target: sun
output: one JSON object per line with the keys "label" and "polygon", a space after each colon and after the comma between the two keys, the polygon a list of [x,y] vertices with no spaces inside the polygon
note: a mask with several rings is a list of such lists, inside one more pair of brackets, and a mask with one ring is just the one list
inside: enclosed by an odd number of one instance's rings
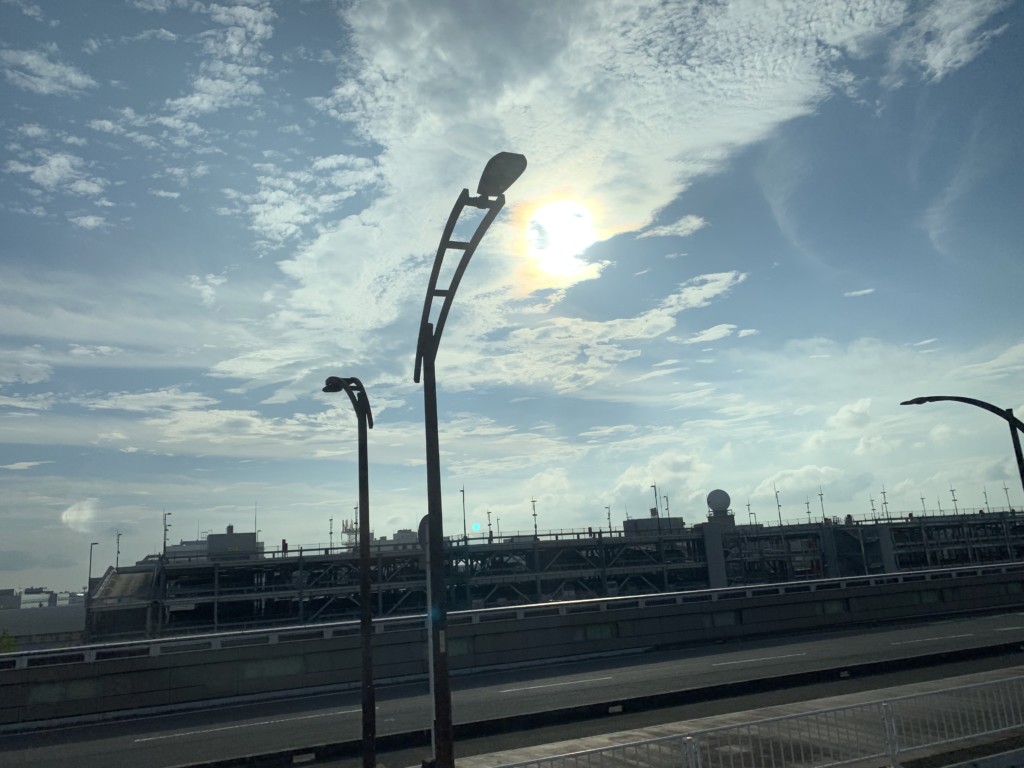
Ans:
{"label": "sun", "polygon": [[577,257],[598,239],[590,212],[583,204],[568,200],[561,200],[541,206],[530,219],[527,234],[528,253],[542,272],[555,277],[571,277],[587,269],[589,265]]}

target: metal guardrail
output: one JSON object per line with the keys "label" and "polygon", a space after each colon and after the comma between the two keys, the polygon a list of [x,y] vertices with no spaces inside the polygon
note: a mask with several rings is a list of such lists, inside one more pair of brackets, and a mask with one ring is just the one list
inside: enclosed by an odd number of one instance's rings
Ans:
{"label": "metal guardrail", "polygon": [[[502,607],[496,607],[450,612],[448,620],[449,625],[523,619],[543,615],[567,615],[580,612],[606,611],[724,601],[780,595],[883,586],[929,581],[944,582],[974,577],[1007,574],[1021,574],[1024,580],[1024,562],[969,567],[913,571],[862,576],[785,582],[689,591],[572,600]],[[326,639],[358,632],[359,621],[348,621],[173,636],[154,639],[128,640],[81,646],[0,654],[0,671],[33,667],[82,663],[146,656],[154,656],[262,644],[274,644],[307,639]],[[425,619],[423,614],[374,618],[374,630],[379,633],[423,628]]]}
{"label": "metal guardrail", "polygon": [[664,768],[818,768],[869,764],[898,766],[900,758],[932,748],[1024,728],[1024,676],[854,705],[695,731],[684,734],[507,764],[501,768]]}

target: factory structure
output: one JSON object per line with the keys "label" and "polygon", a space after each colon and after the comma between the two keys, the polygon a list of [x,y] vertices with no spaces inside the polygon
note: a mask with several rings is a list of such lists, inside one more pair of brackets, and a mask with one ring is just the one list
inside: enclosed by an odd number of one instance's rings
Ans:
{"label": "factory structure", "polygon": [[[445,580],[449,611],[586,598],[683,591],[1009,562],[1024,560],[1024,514],[1013,510],[931,515],[908,514],[883,520],[863,521],[823,517],[806,523],[770,525],[736,522],[724,490],[709,493],[706,521],[692,525],[652,509],[650,518],[627,519],[618,527],[505,536],[452,537],[445,542]],[[339,544],[313,550],[292,546],[265,547],[254,532],[213,534],[202,540],[167,546],[163,554],[150,556],[132,566],[110,569],[92,582],[87,606],[86,637],[96,641],[248,629],[358,618],[360,562],[355,525],[347,524]],[[392,538],[373,539],[369,564],[375,617],[425,612],[427,599],[425,551],[415,531],[400,531]]]}

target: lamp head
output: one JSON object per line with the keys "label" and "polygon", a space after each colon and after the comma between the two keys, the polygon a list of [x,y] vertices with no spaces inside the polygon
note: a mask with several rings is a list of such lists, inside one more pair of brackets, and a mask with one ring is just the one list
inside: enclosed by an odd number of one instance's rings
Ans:
{"label": "lamp head", "polygon": [[526,168],[527,161],[524,155],[510,152],[501,152],[491,157],[481,175],[477,190],[477,194],[487,197],[496,197],[501,195],[519,178]]}
{"label": "lamp head", "polygon": [[341,377],[331,376],[326,379],[325,384],[322,390],[323,392],[332,393],[341,392],[344,388],[344,381]]}
{"label": "lamp head", "polygon": [[930,402],[930,398],[924,397],[919,397],[904,401],[899,404],[901,405],[920,405],[925,403]]}

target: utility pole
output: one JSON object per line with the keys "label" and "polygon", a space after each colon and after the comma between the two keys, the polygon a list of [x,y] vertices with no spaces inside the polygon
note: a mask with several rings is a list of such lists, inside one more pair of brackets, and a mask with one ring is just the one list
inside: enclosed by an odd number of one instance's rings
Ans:
{"label": "utility pole", "polygon": [[782,507],[779,498],[779,492],[774,482],[773,486],[777,507],[779,526],[782,527],[782,520],[781,511]]}
{"label": "utility pole", "polygon": [[329,551],[333,551],[333,516],[329,520]]}
{"label": "utility pole", "polygon": [[669,506],[669,497],[666,495],[663,496],[665,515],[666,518],[670,517]]}
{"label": "utility pole", "polygon": [[926,516],[927,512],[925,502],[925,497],[922,493],[922,495],[920,499],[922,503],[922,511]]}
{"label": "utility pole", "polygon": [[806,511],[808,518],[808,524],[810,524],[810,517],[811,513],[810,508],[810,504],[809,497],[807,497],[806,502]]}
{"label": "utility pole", "polygon": [[493,536],[491,520],[491,512],[488,508],[487,512],[488,528],[488,539],[489,543],[493,540]]}
{"label": "utility pole", "polygon": [[986,512],[990,514],[991,510],[989,504],[989,500],[987,494],[987,488],[983,488],[983,493],[985,504]]}
{"label": "utility pole", "polygon": [[610,506],[606,506],[607,518],[609,529],[609,535],[611,536],[613,532],[611,517],[611,510]]}
{"label": "utility pole", "polygon": [[119,564],[119,557],[120,551],[119,544],[121,536],[122,535],[120,531],[116,531],[116,544],[115,567],[115,571],[117,571]]}
{"label": "utility pole", "polygon": [[819,494],[818,494],[820,502],[823,519],[823,523],[826,519],[823,501],[823,491],[822,486],[819,486]]}
{"label": "utility pole", "polygon": [[950,483],[950,488],[952,499],[954,506],[954,514],[959,514],[958,506],[957,503],[957,499],[955,495],[955,490]]}
{"label": "utility pole", "polygon": [[656,505],[654,509],[656,516],[660,516],[660,503],[656,484],[651,486],[654,493],[654,497]]}
{"label": "utility pole", "polygon": [[538,538],[538,526],[537,521],[536,500],[533,498],[531,498],[532,510],[532,514],[534,522],[534,528],[535,540],[539,539]]}

